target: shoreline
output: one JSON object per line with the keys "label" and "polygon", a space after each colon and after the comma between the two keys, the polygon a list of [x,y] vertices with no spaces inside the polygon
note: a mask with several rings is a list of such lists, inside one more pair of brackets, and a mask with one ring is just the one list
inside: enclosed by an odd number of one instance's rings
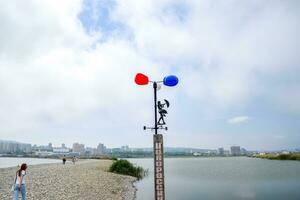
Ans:
{"label": "shoreline", "polygon": [[[15,157],[0,157],[0,161],[2,161],[2,158],[11,160],[13,162],[10,162],[8,161],[9,164],[0,164],[0,169],[12,168],[16,168],[17,166],[21,164],[20,161],[21,160],[29,165],[33,166],[45,164],[55,164],[63,162],[59,159],[55,159],[41,158],[31,158],[23,157],[25,158]],[[4,161],[6,161],[5,159]]]}
{"label": "shoreline", "polygon": [[[114,200],[132,200],[136,199],[136,195],[137,189],[134,184],[136,182],[136,178],[129,176],[121,175],[108,172],[108,169],[112,162],[111,160],[84,160],[86,159],[78,161],[74,166],[70,161],[65,165],[58,163],[30,165],[28,167],[28,177],[26,177],[27,193],[27,198],[30,199],[60,200],[86,199],[92,200],[96,199],[103,200],[109,199]],[[6,168],[0,168],[0,200],[12,199],[12,193],[10,192],[10,188],[13,182],[15,171],[18,169],[15,167],[10,167]]]}
{"label": "shoreline", "polygon": [[281,154],[277,154],[267,153],[269,154],[259,155],[254,155],[250,157],[255,158],[256,158],[272,160],[289,161],[300,161],[300,153]]}

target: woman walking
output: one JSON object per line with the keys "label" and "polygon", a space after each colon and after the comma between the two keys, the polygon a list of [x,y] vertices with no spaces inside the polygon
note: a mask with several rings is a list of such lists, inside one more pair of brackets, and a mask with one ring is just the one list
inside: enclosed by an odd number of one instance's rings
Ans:
{"label": "woman walking", "polygon": [[19,194],[20,192],[22,196],[22,200],[26,200],[26,186],[25,181],[27,165],[24,163],[23,163],[20,168],[16,173],[15,184],[13,198],[13,200],[18,200]]}

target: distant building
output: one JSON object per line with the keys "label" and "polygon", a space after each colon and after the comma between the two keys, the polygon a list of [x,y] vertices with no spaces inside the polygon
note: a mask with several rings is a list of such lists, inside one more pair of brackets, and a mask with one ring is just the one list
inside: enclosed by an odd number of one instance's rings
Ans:
{"label": "distant building", "polygon": [[111,153],[118,153],[122,152],[122,149],[120,148],[112,148],[111,151]]}
{"label": "distant building", "polygon": [[85,152],[85,154],[90,155],[97,155],[97,149],[95,148],[90,147],[86,147]]}
{"label": "distant building", "polygon": [[31,144],[29,144],[19,143],[18,148],[21,152],[28,153],[30,153],[32,151]]}
{"label": "distant building", "polygon": [[48,152],[52,152],[53,150],[52,143],[47,144],[49,145],[41,145],[39,146],[35,145],[32,147],[32,151],[37,152],[35,151]]}
{"label": "distant building", "polygon": [[6,141],[0,140],[0,153],[30,153],[32,150],[32,148],[31,144],[21,143],[13,141]]}
{"label": "distant building", "polygon": [[130,149],[128,145],[124,146],[122,146],[121,149],[121,151],[126,152],[130,151]]}
{"label": "distant building", "polygon": [[228,150],[224,150],[224,155],[226,156],[230,156],[230,151]]}
{"label": "distant building", "polygon": [[65,144],[63,142],[61,146],[62,148],[66,148]]}
{"label": "distant building", "polygon": [[36,151],[34,152],[36,156],[45,157],[54,155],[53,154],[53,152],[45,151]]}
{"label": "distant building", "polygon": [[61,147],[54,147],[53,149],[53,153],[56,154],[65,154],[70,152],[70,149]]}
{"label": "distant building", "polygon": [[104,144],[100,143],[99,143],[97,147],[97,153],[98,155],[102,155],[106,153],[106,148]]}
{"label": "distant building", "polygon": [[221,156],[222,156],[226,155],[224,153],[224,148],[222,147],[220,148],[218,148],[217,154]]}
{"label": "distant building", "polygon": [[246,149],[245,148],[241,148],[241,155],[247,155],[248,153]]}
{"label": "distant building", "polygon": [[240,146],[231,146],[230,151],[231,149],[231,155],[234,156],[240,156],[241,155],[241,151]]}
{"label": "distant building", "polygon": [[73,152],[78,153],[80,154],[78,155],[83,155],[85,152],[85,148],[84,144],[74,143],[73,146]]}

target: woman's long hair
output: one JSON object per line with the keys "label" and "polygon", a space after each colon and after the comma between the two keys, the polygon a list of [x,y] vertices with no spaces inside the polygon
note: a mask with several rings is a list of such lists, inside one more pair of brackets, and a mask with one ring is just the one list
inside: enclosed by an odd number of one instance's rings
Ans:
{"label": "woman's long hair", "polygon": [[21,176],[21,173],[23,169],[25,171],[27,168],[27,164],[25,163],[23,163],[20,168],[17,172],[19,177]]}

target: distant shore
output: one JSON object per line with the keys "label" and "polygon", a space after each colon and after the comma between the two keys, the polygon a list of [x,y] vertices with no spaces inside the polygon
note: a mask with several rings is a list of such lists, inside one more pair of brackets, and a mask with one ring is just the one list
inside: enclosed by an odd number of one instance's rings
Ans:
{"label": "distant shore", "polygon": [[300,153],[296,153],[284,154],[278,154],[266,153],[268,154],[256,155],[250,156],[252,157],[265,159],[276,160],[296,160],[300,161]]}
{"label": "distant shore", "polygon": [[[28,199],[59,200],[72,200],[76,199],[89,200],[131,200],[135,199],[136,190],[133,185],[133,182],[137,179],[133,177],[114,174],[107,171],[112,162],[109,160],[80,160],[74,165],[68,161],[66,165],[58,164],[45,164],[29,166],[28,168],[27,187],[27,195]],[[10,168],[4,168],[0,169],[0,200],[10,200],[12,195],[10,189],[12,183],[14,179],[14,175],[16,170],[15,166]]]}

